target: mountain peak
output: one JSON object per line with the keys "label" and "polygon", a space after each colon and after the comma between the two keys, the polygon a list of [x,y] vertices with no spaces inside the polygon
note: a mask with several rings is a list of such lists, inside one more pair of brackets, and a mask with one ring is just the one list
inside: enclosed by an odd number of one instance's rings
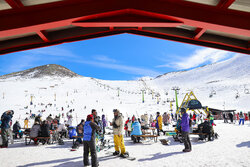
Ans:
{"label": "mountain peak", "polygon": [[49,65],[44,65],[29,69],[22,71],[9,74],[1,76],[0,75],[0,79],[4,79],[16,77],[19,78],[30,79],[35,78],[52,77],[70,77],[68,78],[78,77],[79,75],[60,65],[54,64],[47,64]]}

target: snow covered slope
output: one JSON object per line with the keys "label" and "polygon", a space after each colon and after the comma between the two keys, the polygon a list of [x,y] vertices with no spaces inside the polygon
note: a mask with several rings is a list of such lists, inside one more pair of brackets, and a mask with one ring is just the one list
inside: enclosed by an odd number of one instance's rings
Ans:
{"label": "snow covered slope", "polygon": [[[246,55],[240,55],[225,61],[219,63],[213,64],[198,68],[189,71],[169,73],[160,77],[159,77],[152,81],[149,81],[148,84],[154,89],[161,88],[161,92],[166,91],[170,92],[173,97],[173,91],[171,92],[171,88],[174,86],[178,86],[180,89],[180,94],[179,96],[181,100],[185,93],[191,90],[193,90],[198,99],[201,101],[204,106],[208,106],[223,109],[224,107],[224,101],[225,103],[225,109],[234,109],[247,111],[250,110],[249,100],[250,94],[247,94],[250,87],[250,57]],[[213,97],[209,98],[209,96],[212,92],[214,93]],[[239,98],[236,98],[237,94],[239,95]]]}
{"label": "snow covered slope", "polygon": [[[250,57],[245,55],[241,55],[225,61],[202,67],[188,71],[170,73],[163,75],[151,80],[125,81],[108,81],[85,77],[80,76],[63,67],[54,65],[43,66],[5,76],[0,77],[0,114],[7,109],[11,109],[15,110],[15,117],[18,119],[24,119],[27,115],[25,114],[31,112],[37,114],[39,110],[47,110],[43,115],[45,117],[51,113],[55,115],[66,112],[71,109],[75,109],[74,118],[74,125],[89,114],[92,108],[96,108],[100,114],[112,115],[112,110],[117,107],[125,116],[138,115],[145,113],[154,114],[158,111],[162,112],[168,112],[170,108],[166,100],[174,98],[173,86],[178,86],[180,89],[178,97],[180,103],[186,92],[193,90],[198,99],[200,100],[203,106],[208,106],[214,108],[225,109],[234,109],[246,111],[250,109],[248,89],[250,89]],[[144,90],[144,103],[142,103],[142,90]],[[45,106],[51,102],[52,106]],[[30,105],[31,97],[33,105]],[[158,98],[154,95],[160,95]],[[212,97],[208,96],[213,93]],[[237,93],[239,97],[236,98]],[[62,106],[64,109],[62,112]]]}

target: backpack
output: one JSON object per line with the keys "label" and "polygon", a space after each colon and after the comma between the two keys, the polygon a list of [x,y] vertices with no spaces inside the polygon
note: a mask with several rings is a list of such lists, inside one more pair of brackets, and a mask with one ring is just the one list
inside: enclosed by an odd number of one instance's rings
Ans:
{"label": "backpack", "polygon": [[85,122],[84,129],[84,135],[83,140],[86,141],[91,141],[92,133],[92,127],[90,125],[90,121],[86,121],[88,122]]}

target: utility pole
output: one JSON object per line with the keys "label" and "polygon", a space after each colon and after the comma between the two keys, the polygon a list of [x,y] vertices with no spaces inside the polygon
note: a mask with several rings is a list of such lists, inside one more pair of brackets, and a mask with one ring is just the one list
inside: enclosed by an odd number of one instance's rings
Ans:
{"label": "utility pole", "polygon": [[178,105],[178,97],[177,96],[179,93],[180,88],[176,86],[171,89],[175,91],[176,105],[176,110],[177,112],[179,108]]}

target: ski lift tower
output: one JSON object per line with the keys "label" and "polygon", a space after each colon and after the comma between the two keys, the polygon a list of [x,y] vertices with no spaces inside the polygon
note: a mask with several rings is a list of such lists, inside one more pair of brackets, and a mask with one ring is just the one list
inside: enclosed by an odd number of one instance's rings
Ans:
{"label": "ski lift tower", "polygon": [[180,88],[176,86],[175,86],[171,89],[175,91],[175,95],[176,101],[175,99],[176,103],[176,110],[177,112],[179,108],[178,107],[178,100],[177,96],[179,93]]}
{"label": "ski lift tower", "polygon": [[119,93],[120,89],[118,86],[117,90],[118,92],[117,96],[119,97],[120,95],[120,91]]}
{"label": "ski lift tower", "polygon": [[144,100],[144,94],[145,90],[143,89],[141,89],[142,93],[142,103],[146,102]]}
{"label": "ski lift tower", "polygon": [[170,110],[172,114],[173,108],[173,103],[175,102],[174,97],[171,101],[170,99]]}

